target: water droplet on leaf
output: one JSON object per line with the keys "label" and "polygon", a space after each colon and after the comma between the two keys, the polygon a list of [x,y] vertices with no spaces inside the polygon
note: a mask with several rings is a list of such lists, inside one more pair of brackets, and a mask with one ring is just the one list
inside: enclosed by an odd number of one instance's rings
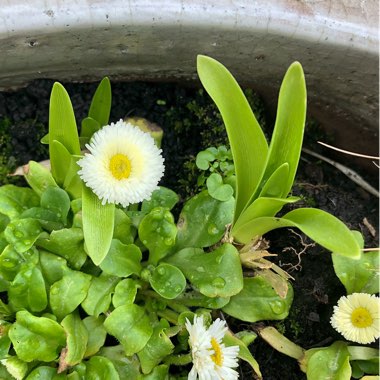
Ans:
{"label": "water droplet on leaf", "polygon": [[212,285],[218,288],[223,288],[225,286],[226,282],[223,278],[219,277],[215,278],[212,282]]}

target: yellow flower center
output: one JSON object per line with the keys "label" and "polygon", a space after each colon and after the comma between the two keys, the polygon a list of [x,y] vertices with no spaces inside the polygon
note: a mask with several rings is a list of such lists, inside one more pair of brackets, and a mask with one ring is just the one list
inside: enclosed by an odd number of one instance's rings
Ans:
{"label": "yellow flower center", "polygon": [[370,327],[373,323],[373,319],[370,313],[366,308],[362,307],[357,307],[359,308],[354,309],[351,315],[351,321],[354,326],[359,328],[363,328]]}
{"label": "yellow flower center", "polygon": [[109,169],[112,173],[113,177],[119,180],[125,179],[129,177],[131,172],[131,164],[129,159],[126,155],[122,154],[115,154],[110,160],[109,165]]}
{"label": "yellow flower center", "polygon": [[211,340],[211,344],[215,354],[211,355],[211,358],[216,365],[218,366],[222,366],[223,362],[223,354],[220,346],[214,337]]}

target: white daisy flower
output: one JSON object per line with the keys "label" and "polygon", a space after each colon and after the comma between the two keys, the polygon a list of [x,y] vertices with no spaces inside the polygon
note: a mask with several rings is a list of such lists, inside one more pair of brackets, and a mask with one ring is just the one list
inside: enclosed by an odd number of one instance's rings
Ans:
{"label": "white daisy flower", "polygon": [[102,204],[111,203],[120,204],[124,207],[150,198],[164,172],[164,160],[152,137],[131,124],[121,120],[104,127],[93,135],[90,143],[85,146],[90,152],[77,162],[81,169],[77,172],[87,186],[102,200]]}
{"label": "white daisy flower", "polygon": [[239,377],[238,372],[232,369],[238,366],[238,361],[237,357],[239,350],[239,346],[231,346],[227,347],[221,342],[228,329],[225,322],[219,319],[215,320],[208,329],[204,326],[203,317],[194,316],[193,325],[187,320],[185,325],[189,333],[189,341],[193,362],[193,366],[188,376],[188,380],[235,380]]}
{"label": "white daisy flower", "polygon": [[337,331],[343,335],[345,339],[362,344],[366,344],[374,342],[380,335],[380,298],[366,293],[354,293],[347,296],[344,296],[339,299],[337,306],[334,306],[334,311],[330,321],[332,325]]}

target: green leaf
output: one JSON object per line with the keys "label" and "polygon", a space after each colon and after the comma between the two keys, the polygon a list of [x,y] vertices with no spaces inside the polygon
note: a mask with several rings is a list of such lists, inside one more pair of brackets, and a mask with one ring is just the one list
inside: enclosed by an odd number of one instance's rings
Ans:
{"label": "green leaf", "polygon": [[139,238],[149,250],[149,262],[157,266],[158,261],[164,257],[170,252],[172,247],[174,246],[177,233],[177,228],[174,222],[174,218],[170,211],[163,207],[156,207],[147,214],[142,220],[138,228]]}
{"label": "green leaf", "polygon": [[112,100],[111,87],[110,81],[108,77],[104,77],[98,86],[92,100],[89,111],[88,116],[93,119],[97,121],[101,127],[107,125],[109,121]]}
{"label": "green leaf", "polygon": [[14,356],[10,356],[6,358],[1,360],[1,364],[5,366],[9,374],[11,374],[13,379],[20,380],[24,379],[28,371],[29,371],[28,364],[18,358],[18,357]]}
{"label": "green leaf", "polygon": [[57,369],[53,367],[44,366],[40,366],[36,368],[27,376],[26,380],[61,380],[69,379],[69,377],[65,374],[57,374]]}
{"label": "green leaf", "polygon": [[46,282],[50,285],[60,280],[67,271],[69,271],[66,260],[61,257],[45,251],[39,251],[40,264],[42,273],[44,278]]}
{"label": "green leaf", "polygon": [[10,220],[17,218],[22,212],[32,207],[39,206],[39,197],[32,189],[28,188],[23,188],[12,185],[5,185],[0,187],[0,213],[9,217]]}
{"label": "green leaf", "polygon": [[119,380],[120,378],[118,373],[116,369],[111,360],[101,356],[94,356],[87,362],[86,369],[86,380]]}
{"label": "green leaf", "polygon": [[113,236],[114,239],[118,239],[121,243],[126,244],[131,244],[134,240],[134,236],[132,230],[133,228],[131,219],[128,216],[123,210],[116,208],[115,211],[115,216]]}
{"label": "green leaf", "polygon": [[154,269],[150,278],[149,281],[153,289],[160,295],[164,298],[169,299],[173,299],[177,297],[182,293],[186,286],[186,281],[185,277],[181,271],[176,267],[166,263],[162,263]]}
{"label": "green leaf", "polygon": [[22,253],[27,251],[32,247],[42,231],[40,224],[37,220],[29,218],[23,219],[17,219],[10,222],[4,231],[4,235],[8,242],[14,247],[17,252]]}
{"label": "green leaf", "polygon": [[88,338],[87,345],[84,357],[88,357],[92,356],[97,353],[104,344],[106,337],[107,333],[103,325],[105,318],[104,316],[95,317],[93,316],[89,316],[82,320],[88,332]]}
{"label": "green leaf", "polygon": [[111,303],[111,297],[116,285],[119,281],[119,278],[110,275],[102,274],[98,277],[93,277],[88,292],[87,296],[83,302],[82,301],[82,306],[86,313],[93,316],[98,317],[100,313],[105,313],[108,309]]}
{"label": "green leaf", "polygon": [[223,202],[219,201],[211,197],[207,191],[203,191],[186,202],[181,212],[177,225],[178,230],[177,237],[176,250],[188,247],[198,247],[196,248],[208,247],[220,241],[226,230],[226,226],[232,222],[233,216],[234,200],[232,197],[229,201]]}
{"label": "green leaf", "polygon": [[167,262],[179,268],[196,288],[203,294],[208,297],[228,297],[239,293],[243,287],[243,277],[238,250],[232,244],[223,244],[221,247],[207,254],[200,249],[190,248],[186,248],[180,251],[166,259]]}
{"label": "green leaf", "polygon": [[28,219],[26,218],[34,219],[39,222],[39,223],[43,229],[49,231],[58,230],[64,228],[64,225],[60,218],[56,215],[58,214],[54,212],[41,207],[33,207],[28,209],[21,214],[19,218],[22,219]]}
{"label": "green leaf", "polygon": [[116,308],[107,318],[104,323],[104,327],[106,328],[107,332],[117,338],[123,346],[126,354],[128,356],[135,354],[143,349],[153,333],[153,329],[149,318],[142,307],[133,304],[131,305],[123,305]]}
{"label": "green leaf", "polygon": [[247,223],[256,218],[263,217],[270,217],[275,215],[281,210],[284,205],[291,203],[297,202],[300,198],[297,197],[281,198],[259,197],[244,210],[241,214],[239,218],[233,226],[231,234],[234,235],[234,231],[239,229]]}
{"label": "green leaf", "polygon": [[65,352],[60,358],[60,365],[62,368],[66,368],[69,366],[73,366],[81,362],[83,358],[86,351],[89,333],[86,327],[83,322],[80,318],[78,312],[76,312],[66,316],[62,321],[61,324],[64,328],[67,339],[67,344]]}
{"label": "green leaf", "polygon": [[53,284],[50,289],[50,305],[53,312],[60,320],[64,318],[67,315],[73,312],[81,303],[86,297],[91,281],[91,276],[81,272],[70,270],[65,273],[62,279]]}
{"label": "green leaf", "polygon": [[90,189],[83,185],[82,205],[83,225],[83,229],[85,244],[89,257],[91,258],[95,265],[99,265],[103,260],[107,254],[111,245],[114,227],[115,204],[108,204],[102,205],[101,201]]}
{"label": "green leaf", "polygon": [[205,171],[206,170],[210,167],[210,163],[216,159],[215,154],[214,154],[209,150],[206,149],[206,150],[199,152],[196,157],[196,166],[200,169]]}
{"label": "green leaf", "polygon": [[24,176],[29,185],[39,196],[50,186],[57,187],[57,185],[49,169],[42,165],[34,161],[29,161],[26,172],[25,172]]}
{"label": "green leaf", "polygon": [[379,293],[379,251],[371,251],[367,252],[361,252],[359,259],[354,259],[333,253],[332,258],[335,272],[339,279],[346,288],[347,294],[351,294],[356,292],[363,293],[375,294]]}
{"label": "green leaf", "polygon": [[307,95],[304,75],[302,67],[299,62],[294,62],[290,66],[285,75],[280,89],[276,121],[269,149],[268,158],[262,180],[263,184],[286,162],[289,166],[288,173],[285,178],[283,172],[281,176],[284,180],[283,187],[282,197],[287,196],[293,184],[300,156],[302,145],[306,115]]}
{"label": "green leaf", "polygon": [[179,200],[179,196],[172,190],[161,186],[153,192],[150,200],[143,200],[141,207],[141,211],[148,213],[156,207],[161,207],[166,208],[170,210],[177,204]]}
{"label": "green leaf", "polygon": [[235,220],[239,217],[258,185],[265,167],[268,151],[268,146],[264,135],[255,117],[243,92],[236,81],[228,70],[219,62],[209,57],[198,55],[197,62],[197,66],[198,74],[203,86],[216,104],[219,109],[226,127],[235,166],[237,181],[236,195]]}
{"label": "green leaf", "polygon": [[9,331],[9,336],[18,357],[25,362],[30,362],[34,360],[49,362],[54,360],[57,358],[59,350],[65,345],[66,339],[64,330],[58,323],[48,318],[42,317],[36,317],[25,310],[16,313],[16,321],[11,327]]}
{"label": "green leaf", "polygon": [[47,296],[44,279],[40,270],[34,263],[26,263],[21,266],[21,268],[10,285],[8,293],[9,303],[11,307],[14,311],[25,309],[35,312],[39,312],[43,310],[47,307]]}
{"label": "green leaf", "polygon": [[140,379],[141,375],[140,370],[140,364],[138,359],[136,355],[129,357],[126,356],[123,348],[120,344],[116,346],[108,347],[104,347],[100,350],[99,355],[103,356],[111,360],[117,371],[121,379]]}
{"label": "green leaf", "polygon": [[166,380],[168,379],[168,375],[169,367],[166,365],[162,364],[154,368],[152,372],[143,376],[142,379],[147,380]]}
{"label": "green leaf", "polygon": [[65,224],[67,223],[67,216],[70,209],[70,199],[68,194],[62,189],[58,187],[53,187],[49,186],[41,195],[41,207],[51,211],[55,213],[60,220]]}
{"label": "green leaf", "polygon": [[223,344],[224,342],[226,346],[234,346],[234,345],[239,347],[239,352],[238,357],[243,360],[247,362],[252,368],[259,379],[262,379],[262,375],[260,370],[259,365],[256,360],[252,355],[246,344],[241,340],[228,331],[227,332],[223,339]]}
{"label": "green leaf", "polygon": [[288,315],[293,298],[293,290],[289,283],[289,289],[285,299],[279,297],[268,281],[259,275],[251,278],[244,278],[244,286],[242,291],[238,294],[232,297],[230,301],[222,310],[228,314],[243,321],[250,322],[256,322],[262,320],[280,320],[286,318]]}
{"label": "green leaf", "polygon": [[63,185],[64,189],[70,194],[72,198],[76,199],[77,198],[81,198],[82,194],[82,188],[84,185],[78,173],[80,168],[77,162],[83,156],[75,156],[71,155],[70,160]]}
{"label": "green leaf", "polygon": [[251,220],[240,227],[233,232],[234,238],[239,242],[245,244],[249,243],[253,238],[258,237],[274,229],[284,227],[294,227],[298,228],[316,242],[327,249],[352,258],[360,258],[360,247],[353,235],[346,225],[334,216],[322,210],[311,208],[301,208],[289,212],[281,218],[267,217],[262,217]]}
{"label": "green leaf", "polygon": [[164,358],[172,353],[174,349],[174,345],[166,334],[164,330],[166,329],[159,325],[154,328],[153,333],[146,345],[141,351],[137,354],[140,360],[142,371],[145,375],[146,374],[150,373]]}
{"label": "green leaf", "polygon": [[92,135],[99,130],[101,126],[100,126],[99,122],[94,119],[91,117],[87,117],[82,120],[81,125],[81,133],[80,131],[81,141],[83,138],[85,142],[88,143]]}
{"label": "green leaf", "polygon": [[64,258],[65,258],[70,266],[75,269],[80,269],[84,263],[87,257],[83,245],[83,233],[81,228],[71,228],[69,229],[65,229],[54,231],[48,236],[41,236],[36,243],[36,245]]}
{"label": "green leaf", "polygon": [[259,197],[279,198],[286,197],[287,194],[285,189],[287,181],[289,174],[289,165],[286,161],[276,169],[267,180],[263,185]]}
{"label": "green leaf", "polygon": [[322,379],[337,380],[351,380],[351,369],[349,361],[349,354],[346,342],[336,341],[329,347],[309,350],[305,353],[308,358],[306,368],[306,372],[308,380],[318,380]]}
{"label": "green leaf", "polygon": [[115,308],[122,305],[129,304],[133,304],[137,293],[137,290],[140,286],[135,280],[131,279],[124,279],[119,282],[115,287],[115,291],[112,298],[112,303]]}
{"label": "green leaf", "polygon": [[7,322],[3,321],[0,321],[0,332],[1,330],[0,339],[0,361],[5,358],[9,357],[9,352],[11,344],[8,334],[11,324]]}
{"label": "green leaf", "polygon": [[63,183],[69,163],[67,160],[67,155],[62,148],[63,146],[69,154],[80,155],[80,147],[75,117],[69,95],[61,84],[56,82],[53,86],[50,99],[49,120],[49,150],[51,166],[51,169],[53,176],[59,184]]}
{"label": "green leaf", "polygon": [[137,274],[138,275],[141,271],[141,264],[142,254],[139,248],[134,244],[130,244],[126,245],[120,242],[119,240],[113,239],[109,250],[106,256],[100,265],[100,267],[105,273],[116,276],[121,277],[127,277],[133,274]]}
{"label": "green leaf", "polygon": [[18,272],[19,272],[21,265],[25,261],[24,257],[17,252],[12,245],[7,245],[0,256],[0,275],[3,280],[12,281],[15,277]]}
{"label": "green leaf", "polygon": [[224,184],[221,175],[217,173],[212,173],[207,179],[206,183],[208,192],[209,193],[211,197],[220,201],[227,201],[232,198],[234,190],[229,184]]}
{"label": "green leaf", "polygon": [[226,305],[227,305],[230,300],[230,297],[208,297],[196,291],[187,291],[181,295],[175,300],[188,307],[198,307],[212,309],[220,309]]}

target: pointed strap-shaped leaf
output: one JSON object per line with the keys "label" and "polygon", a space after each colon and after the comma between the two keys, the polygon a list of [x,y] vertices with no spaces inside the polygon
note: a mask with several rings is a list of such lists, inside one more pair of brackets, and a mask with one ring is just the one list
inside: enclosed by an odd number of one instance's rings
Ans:
{"label": "pointed strap-shaped leaf", "polygon": [[71,154],[63,144],[57,140],[52,140],[49,144],[50,157],[51,169],[52,174],[57,183],[61,186],[63,186],[70,165],[71,159]]}
{"label": "pointed strap-shaped leaf", "polygon": [[96,266],[100,264],[108,253],[111,243],[113,234],[115,206],[114,204],[108,204],[102,205],[101,201],[90,189],[83,185],[82,200],[83,230],[86,249],[88,254]]}
{"label": "pointed strap-shaped leaf", "polygon": [[360,247],[353,234],[344,223],[332,215],[324,211],[313,208],[301,208],[289,212],[281,218],[269,217],[261,217],[251,220],[234,231],[233,236],[237,241],[246,244],[250,242],[253,238],[258,237],[274,229],[285,227],[294,227],[298,228],[316,242],[331,251],[339,254],[353,258],[360,258]]}
{"label": "pointed strap-shaped leaf", "polygon": [[271,217],[277,214],[282,208],[285,204],[297,202],[300,198],[299,197],[279,198],[264,197],[260,197],[253,202],[248,208],[244,210],[235,224],[232,229],[232,234],[247,223],[251,220],[261,217]]}
{"label": "pointed strap-shaped leaf", "polygon": [[53,175],[59,184],[62,184],[62,177],[64,178],[66,172],[62,172],[62,166],[69,165],[69,161],[65,162],[67,156],[61,156],[59,151],[53,146],[53,142],[56,141],[63,145],[70,154],[80,154],[80,149],[78,133],[73,108],[68,94],[65,89],[61,84],[56,82],[53,86],[50,99],[49,122],[49,149],[52,172]]}
{"label": "pointed strap-shaped leaf", "polygon": [[235,221],[245,207],[251,196],[257,187],[262,176],[267,157],[268,147],[265,137],[255,117],[243,92],[236,81],[228,70],[220,63],[210,57],[199,55],[197,61],[197,66],[198,74],[203,86],[216,104],[222,116],[227,132],[234,161],[237,180],[235,215]]}
{"label": "pointed strap-shaped leaf", "polygon": [[[284,190],[282,197],[286,197],[290,190],[293,184],[300,156],[302,145],[306,115],[306,107],[307,99],[305,79],[302,67],[299,62],[293,62],[285,74],[280,90],[277,111],[276,121],[269,149],[268,158],[262,183],[265,183],[270,176],[284,163],[288,163],[289,167],[289,171],[283,186]],[[252,202],[257,196],[257,191],[251,200]]]}
{"label": "pointed strap-shaped leaf", "polygon": [[91,103],[88,116],[93,119],[97,121],[101,127],[108,124],[110,114],[112,98],[110,81],[108,77],[104,77],[98,86]]}

